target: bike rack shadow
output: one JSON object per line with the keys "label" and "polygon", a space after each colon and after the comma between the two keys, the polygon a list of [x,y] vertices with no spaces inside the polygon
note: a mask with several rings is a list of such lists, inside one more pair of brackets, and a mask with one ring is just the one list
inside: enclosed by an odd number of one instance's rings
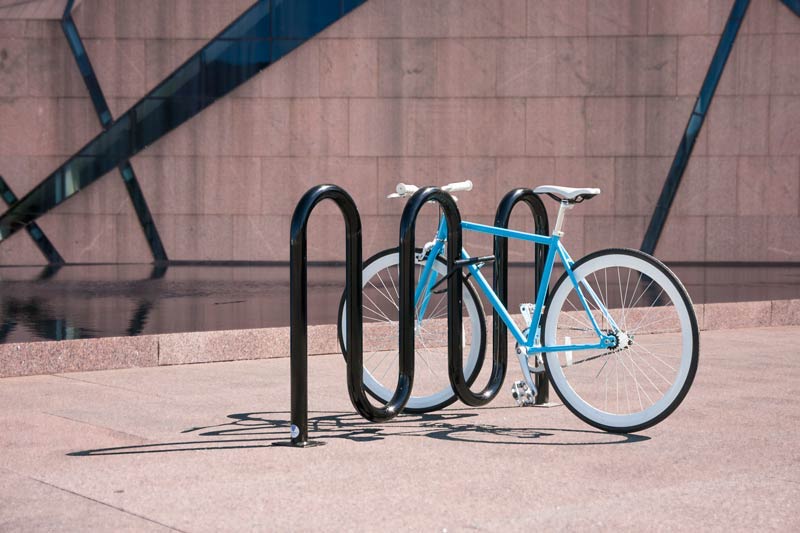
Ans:
{"label": "bike rack shadow", "polygon": [[[414,304],[415,224],[419,211],[428,202],[438,203],[448,227],[447,262],[447,275],[448,341],[448,372],[451,385],[458,398],[470,407],[484,406],[495,397],[503,384],[507,368],[507,328],[499,321],[494,321],[493,335],[494,343],[492,373],[487,385],[481,392],[473,393],[463,371],[461,337],[463,276],[461,218],[454,200],[450,195],[435,187],[420,188],[410,199],[403,212],[400,226],[399,303],[399,370],[396,391],[386,404],[377,408],[368,399],[363,385],[362,262],[361,220],[354,201],[346,191],[335,185],[320,185],[309,190],[300,200],[292,218],[290,249],[290,349],[291,401],[290,422],[281,417],[286,412],[259,412],[231,414],[223,424],[188,429],[182,433],[198,433],[198,437],[217,440],[194,440],[113,447],[72,452],[70,456],[118,455],[206,450],[224,450],[278,446],[307,447],[325,443],[308,439],[309,422],[320,438],[367,442],[396,436],[417,437],[485,444],[581,446],[629,443],[649,440],[648,436],[610,433],[591,429],[581,430],[546,428],[511,428],[469,422],[479,413],[457,409],[419,415],[404,415],[402,419],[384,425],[402,412],[411,395],[414,376]],[[344,218],[346,233],[346,331],[348,346],[346,353],[348,393],[357,413],[321,412],[310,420],[308,410],[307,264],[307,222],[316,205],[328,199],[337,204]],[[514,189],[507,194],[498,207],[495,224],[507,228],[513,208],[520,203],[527,204],[533,216],[536,234],[549,234],[547,214],[539,197],[531,189]],[[494,239],[495,265],[493,281],[494,290],[505,306],[508,301],[508,246],[505,238]],[[545,246],[535,247],[536,288],[542,280]],[[546,403],[548,392],[546,374],[537,374],[541,398],[537,403]],[[601,435],[605,440],[587,439],[552,439],[561,435]],[[287,428],[292,440],[282,438]]]}
{"label": "bike rack shadow", "polygon": [[[614,434],[592,429],[580,430],[552,428],[511,428],[471,422],[480,412],[449,409],[441,412],[418,415],[405,415],[387,424],[376,424],[363,420],[357,413],[320,412],[309,421],[317,435],[326,440],[339,439],[354,442],[373,442],[396,437],[433,439],[454,442],[519,446],[604,446],[649,441],[648,436]],[[239,413],[228,415],[228,421],[216,425],[186,429],[183,434],[196,434],[198,439],[92,449],[68,453],[68,456],[81,457],[167,453],[198,451],[217,451],[241,449],[267,448],[285,441],[285,432],[290,424],[285,420],[286,411]]]}

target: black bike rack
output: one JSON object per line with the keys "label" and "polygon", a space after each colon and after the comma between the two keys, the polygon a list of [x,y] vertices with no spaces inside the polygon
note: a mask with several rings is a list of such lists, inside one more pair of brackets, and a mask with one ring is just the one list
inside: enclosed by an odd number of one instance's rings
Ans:
{"label": "black bike rack", "polygon": [[[414,230],[418,214],[423,205],[428,202],[435,202],[439,204],[448,227],[447,250],[447,272],[452,273],[457,270],[456,275],[448,275],[447,283],[448,329],[448,372],[451,385],[457,396],[463,403],[473,407],[484,405],[491,401],[501,389],[507,368],[507,358],[494,356],[492,374],[486,387],[479,393],[471,392],[470,383],[464,375],[462,357],[462,303],[463,283],[462,266],[457,264],[462,252],[461,217],[455,202],[451,195],[435,187],[427,187],[419,189],[408,201],[402,215],[400,227],[400,288],[400,310],[399,314],[400,328],[400,353],[405,354],[407,350],[413,359],[414,349],[414,330],[413,326],[414,306],[414,263],[415,247]],[[474,375],[481,372],[479,367]]]}
{"label": "black bike rack", "polygon": [[317,204],[326,199],[333,200],[339,208],[345,221],[346,231],[346,281],[345,292],[348,304],[346,309],[347,317],[346,332],[348,341],[347,360],[348,391],[352,403],[359,414],[370,421],[387,421],[400,413],[410,398],[414,372],[414,349],[400,354],[398,387],[392,399],[381,408],[373,406],[369,401],[363,388],[362,269],[362,246],[360,217],[354,201],[346,191],[336,185],[320,185],[309,190],[301,199],[294,212],[291,225],[290,254],[290,317],[291,323],[290,346],[291,402],[291,442],[275,444],[297,447],[315,446],[323,443],[308,440],[308,395],[307,296],[307,225],[309,217]]}
{"label": "black bike rack", "polygon": [[[510,191],[504,197],[498,207],[495,220],[495,227],[508,228],[510,217],[513,209],[520,202],[527,204],[534,219],[535,233],[546,236],[550,233],[547,213],[543,203],[537,194],[530,189],[519,188]],[[503,305],[507,307],[508,301],[508,239],[500,237],[494,237],[494,252],[495,260],[493,280],[493,289]],[[493,324],[493,356],[495,361],[506,361],[508,348],[507,334],[508,330],[505,324],[500,320],[494,319]],[[549,403],[549,382],[545,372],[535,373],[534,382],[538,390],[535,401],[535,405],[543,405]],[[538,291],[543,275],[547,251],[546,245],[536,244],[534,250],[535,272],[535,287]]]}
{"label": "black bike rack", "polygon": [[[294,212],[291,225],[290,252],[290,307],[291,441],[274,444],[295,447],[306,447],[324,444],[308,440],[307,243],[307,222],[316,205],[327,199],[334,201],[344,217],[346,232],[346,332],[348,347],[346,355],[348,387],[351,402],[360,415],[370,421],[388,421],[401,412],[410,398],[414,379],[414,357],[415,225],[420,210],[428,202],[438,203],[448,225],[447,260],[448,275],[447,281],[448,345],[448,370],[451,386],[460,400],[470,406],[486,405],[500,392],[507,370],[507,328],[494,320],[493,368],[488,384],[481,392],[473,393],[462,366],[462,325],[463,265],[459,264],[462,250],[461,216],[451,195],[435,187],[420,188],[409,200],[401,217],[399,241],[399,371],[397,387],[393,396],[382,408],[370,404],[363,386],[362,244],[360,216],[354,201],[348,193],[336,185],[321,185],[312,188],[302,197]],[[496,225],[507,227],[512,209],[520,201],[528,204],[534,217],[537,233],[548,233],[547,215],[541,200],[529,189],[516,189],[507,194],[498,208]],[[508,271],[506,239],[495,238],[495,255],[494,288],[503,303],[507,302],[509,290],[504,279]],[[538,244],[535,251],[537,288],[542,276],[545,249]],[[547,394],[546,375],[540,388],[540,394]]]}

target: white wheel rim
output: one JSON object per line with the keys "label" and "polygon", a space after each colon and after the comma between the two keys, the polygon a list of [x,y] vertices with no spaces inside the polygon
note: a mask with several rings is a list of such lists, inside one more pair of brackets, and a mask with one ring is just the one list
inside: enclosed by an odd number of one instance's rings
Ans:
{"label": "white wheel rim", "polygon": [[[564,372],[559,359],[560,352],[549,352],[547,356],[551,377],[565,401],[586,418],[606,426],[616,428],[629,428],[644,424],[657,417],[669,407],[681,392],[691,370],[693,350],[693,340],[691,320],[680,293],[675,285],[661,270],[651,263],[637,257],[623,254],[610,254],[596,257],[579,266],[574,272],[577,280],[581,281],[592,272],[611,267],[624,267],[639,270],[660,285],[673,303],[678,317],[682,334],[681,344],[680,365],[671,386],[662,397],[643,410],[628,414],[616,414],[607,412],[589,404],[573,388]],[[573,290],[573,284],[565,280],[552,296],[545,326],[545,339],[546,345],[554,346],[559,344],[556,334],[563,306],[568,296]]]}

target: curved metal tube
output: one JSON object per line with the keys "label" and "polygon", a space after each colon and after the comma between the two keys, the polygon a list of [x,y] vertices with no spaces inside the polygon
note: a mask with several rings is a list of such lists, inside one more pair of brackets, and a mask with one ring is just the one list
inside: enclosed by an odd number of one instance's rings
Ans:
{"label": "curved metal tube", "polygon": [[[510,191],[505,195],[498,207],[494,225],[497,227],[508,228],[510,217],[515,206],[521,202],[526,203],[530,209],[535,225],[535,233],[543,235],[549,235],[549,226],[547,213],[544,205],[539,196],[530,189],[518,188]],[[503,305],[507,307],[508,301],[508,240],[500,237],[494,237],[494,252],[495,260],[493,276],[493,289]],[[503,321],[495,319],[493,323],[493,355],[495,368],[502,364],[503,376],[506,370],[508,345],[507,336],[507,328]],[[537,291],[540,286],[547,252],[546,246],[537,244],[534,251],[535,269],[535,287]],[[543,404],[549,402],[549,383],[546,375],[542,373],[535,376],[538,393],[536,399],[536,404]]]}
{"label": "curved metal tube", "polygon": [[[402,215],[400,227],[400,240],[399,289],[400,295],[399,330],[401,362],[408,358],[413,365],[414,349],[414,263],[415,243],[414,232],[417,216],[423,205],[428,202],[435,202],[440,205],[448,226],[447,253],[447,267],[449,273],[458,268],[454,262],[462,256],[462,245],[461,217],[454,200],[449,194],[436,187],[426,187],[417,191],[408,201]],[[450,383],[458,398],[467,405],[474,406],[486,405],[492,399],[502,385],[502,379],[498,382],[494,380],[497,368],[493,369],[492,379],[486,389],[476,394],[471,391],[463,370],[462,351],[462,302],[463,280],[461,275],[452,275],[447,280],[448,327],[448,366]]]}
{"label": "curved metal tube", "polygon": [[291,225],[290,254],[290,308],[291,330],[290,336],[291,356],[291,446],[308,446],[307,367],[308,352],[307,341],[307,222],[316,205],[326,199],[333,200],[339,208],[345,221],[346,231],[346,279],[348,356],[348,388],[351,401],[359,414],[371,421],[386,421],[398,414],[409,400],[413,378],[413,351],[410,365],[405,365],[401,356],[400,373],[397,391],[388,404],[381,408],[372,405],[365,394],[363,385],[362,304],[362,248],[360,216],[354,201],[348,193],[336,185],[321,185],[312,188],[302,197],[294,212]]}

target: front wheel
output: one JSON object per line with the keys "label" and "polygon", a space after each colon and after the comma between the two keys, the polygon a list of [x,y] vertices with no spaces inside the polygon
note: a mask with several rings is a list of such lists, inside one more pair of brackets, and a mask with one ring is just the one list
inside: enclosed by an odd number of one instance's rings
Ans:
{"label": "front wheel", "polygon": [[[636,250],[614,249],[592,253],[579,261],[572,267],[580,288],[578,292],[566,272],[559,280],[551,293],[543,327],[545,346],[583,345],[598,344],[599,340],[580,298],[581,293],[602,333],[617,337],[616,346],[612,348],[550,352],[545,356],[545,363],[552,385],[565,405],[582,420],[602,430],[620,433],[640,431],[661,422],[680,404],[690,387],[697,369],[699,349],[698,327],[691,301],[683,285],[665,265],[653,257]],[[592,297],[592,291],[619,328],[615,329]]]}
{"label": "front wheel", "polygon": [[[389,402],[394,393],[399,367],[398,335],[399,328],[399,253],[397,248],[382,251],[367,260],[363,268],[363,336],[364,386],[368,393],[383,403]],[[403,411],[409,413],[424,413],[437,410],[452,404],[456,397],[449,381],[448,364],[447,291],[431,295],[422,321],[415,321],[415,374],[412,396]],[[463,285],[462,314],[463,318],[462,343],[464,358],[464,372],[470,384],[481,370],[485,352],[485,319],[482,305],[471,283],[466,280]],[[347,347],[345,313],[347,305],[343,294],[339,310],[338,329],[340,346],[344,355]],[[447,274],[447,265],[443,258],[437,257],[432,266],[438,280]],[[419,280],[424,264],[416,260],[415,279]]]}

